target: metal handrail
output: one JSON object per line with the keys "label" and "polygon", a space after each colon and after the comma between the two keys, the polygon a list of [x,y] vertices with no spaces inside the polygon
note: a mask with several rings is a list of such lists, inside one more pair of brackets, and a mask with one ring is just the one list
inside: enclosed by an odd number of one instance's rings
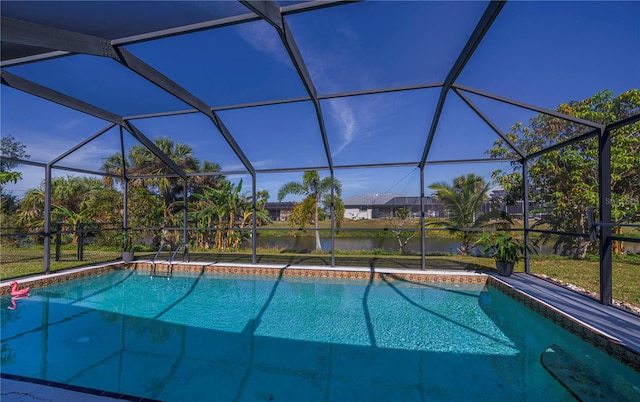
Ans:
{"label": "metal handrail", "polygon": [[152,264],[150,276],[152,277],[155,275],[156,269],[156,260],[159,255],[165,247],[165,246],[168,247],[169,254],[171,255],[172,249],[171,244],[167,242],[161,242],[160,246],[158,250],[153,258],[151,262]]}
{"label": "metal handrail", "polygon": [[177,246],[175,250],[171,256],[169,262],[168,272],[168,276],[172,276],[172,268],[173,262],[178,251],[182,248],[184,249],[183,254],[182,261],[184,262],[188,262],[189,257],[188,250],[188,246],[186,243],[182,243]]}
{"label": "metal handrail", "polygon": [[180,243],[176,248],[171,257],[170,262],[171,264],[174,260],[176,255],[181,248],[184,248],[182,260],[184,262],[188,262],[189,260],[189,256],[188,245],[185,243]]}

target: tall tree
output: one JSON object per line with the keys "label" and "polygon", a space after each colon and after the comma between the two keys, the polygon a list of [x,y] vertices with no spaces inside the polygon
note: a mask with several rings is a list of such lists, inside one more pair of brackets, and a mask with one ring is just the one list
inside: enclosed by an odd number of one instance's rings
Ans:
{"label": "tall tree", "polygon": [[[559,150],[548,152],[528,162],[529,174],[526,182],[530,189],[529,198],[531,202],[545,205],[550,211],[535,225],[544,225],[552,230],[583,233],[587,231],[586,211],[589,206],[598,207],[598,137],[568,145]],[[640,216],[640,122],[635,122],[611,133],[611,164],[612,198],[604,201],[611,204],[613,221],[620,223],[638,222]],[[617,96],[609,90],[601,91],[586,99],[559,105],[556,110],[565,114],[605,124],[613,123],[640,113],[640,90],[632,89]],[[573,137],[587,131],[585,127],[546,115],[541,114],[529,120],[528,125],[518,122],[511,127],[507,137],[528,155],[547,146]],[[496,171],[493,176],[509,193],[509,200],[522,199],[522,180],[520,163],[514,163],[512,171]],[[553,247],[560,254],[580,258],[584,257],[590,244],[588,239],[580,237],[562,236],[556,238]],[[502,140],[497,140],[488,154],[494,157],[509,156],[513,153]],[[622,252],[623,244],[614,242],[614,252]],[[620,233],[622,227],[616,226],[613,233]],[[551,235],[543,235],[543,240],[551,239]]]}
{"label": "tall tree", "polygon": [[329,193],[333,187],[336,199],[341,195],[341,185],[338,180],[327,177],[321,179],[318,172],[314,170],[304,171],[302,182],[288,182],[281,187],[278,193],[278,201],[282,201],[289,194],[301,195],[306,196],[303,201],[295,206],[289,221],[291,226],[296,225],[304,227],[307,222],[313,222],[315,227],[316,251],[322,251],[318,227],[320,202],[323,201],[323,195]]}
{"label": "tall tree", "polygon": [[[117,220],[120,207],[118,203],[119,195],[113,190],[105,189],[99,179],[84,177],[69,176],[65,177],[57,177],[51,180],[52,221],[57,221],[68,224],[75,228],[81,223],[96,222],[108,223]],[[43,212],[45,195],[41,185],[41,188],[29,190],[20,202],[17,215],[23,225],[33,227],[43,226],[44,218]],[[76,241],[75,233],[72,240]]]}
{"label": "tall tree", "polygon": [[17,167],[16,162],[7,161],[6,157],[21,159],[27,159],[31,156],[26,153],[26,146],[15,139],[12,135],[4,136],[0,139],[0,155],[5,158],[0,158],[0,227],[9,227],[16,224],[14,219],[18,204],[18,198],[9,192],[5,192],[4,185],[8,183],[16,183],[22,179],[22,173],[11,170]]}
{"label": "tall tree", "polygon": [[[26,153],[26,146],[15,139],[11,134],[7,136],[3,136],[0,140],[0,155],[4,157],[9,157],[19,159],[27,159],[31,156]],[[22,175],[18,172],[12,172],[11,170],[17,167],[17,163],[4,159],[0,159],[0,186],[9,182],[16,182],[21,179]]]}
{"label": "tall tree", "polygon": [[461,245],[459,249],[460,254],[464,255],[468,255],[472,248],[471,244],[476,235],[476,232],[464,229],[476,228],[480,226],[483,221],[477,218],[481,208],[487,196],[488,186],[482,177],[470,173],[465,176],[461,176],[454,178],[453,183],[439,182],[430,185],[429,188],[435,191],[435,197],[445,205],[448,216],[445,220],[429,223],[429,225],[444,227],[461,239]]}
{"label": "tall tree", "polygon": [[[155,177],[144,177],[132,179],[129,184],[133,188],[144,188],[152,194],[160,196],[164,206],[163,217],[164,221],[170,221],[173,216],[171,207],[181,203],[184,197],[196,192],[203,186],[217,187],[226,180],[223,175],[215,175],[201,176],[189,178],[186,190],[182,179],[175,177],[175,172],[147,148],[141,145],[137,145],[130,148],[124,163],[121,154],[115,154],[107,158],[102,165],[102,170],[111,174],[122,175],[125,171],[131,176],[157,176]],[[158,137],[154,139],[154,144],[178,166],[188,173],[199,172],[217,172],[221,170],[218,164],[206,161],[202,163],[196,158],[192,147],[182,142],[174,142],[170,137]],[[105,184],[113,187],[117,183],[110,177],[105,176]]]}

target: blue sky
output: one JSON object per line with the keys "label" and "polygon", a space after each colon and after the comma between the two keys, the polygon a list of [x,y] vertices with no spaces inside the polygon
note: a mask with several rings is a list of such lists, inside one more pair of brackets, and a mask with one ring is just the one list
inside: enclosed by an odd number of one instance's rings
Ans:
{"label": "blue sky", "polygon": [[[605,88],[618,93],[640,86],[640,2],[575,2],[508,2],[459,77],[456,83],[547,108],[555,108],[559,103],[583,99]],[[319,94],[442,82],[486,7],[486,2],[370,1],[287,16],[287,20]],[[264,21],[257,21],[127,46],[128,50],[213,107],[306,96],[305,89],[275,30]],[[440,88],[411,91],[322,100],[321,107],[334,165],[346,165],[408,162],[420,160]],[[44,62],[5,68],[10,72],[125,116],[190,108],[110,59],[81,54]],[[327,165],[314,107],[309,101],[288,104],[218,111],[220,117],[256,169],[300,168]],[[105,122],[2,86],[0,132],[26,144],[32,161],[47,162],[109,125]],[[448,95],[428,161],[483,158],[496,136],[454,93]],[[193,147],[197,158],[219,163],[226,172],[244,168],[212,123],[200,113],[132,121],[148,137],[170,136]],[[419,172],[415,167],[336,170],[336,176],[342,183],[344,197],[369,193],[419,195]],[[117,129],[113,129],[60,162],[61,166],[98,171],[103,159],[119,150]],[[509,166],[484,163],[426,166],[425,185],[470,172],[489,177],[492,170]],[[471,95],[472,100],[505,132],[512,123],[532,117],[536,114]],[[259,174],[256,188],[269,190],[273,202],[282,183],[300,180],[302,173]],[[20,166],[24,180],[7,188],[18,196],[43,181],[43,168]],[[233,181],[243,180],[245,189],[250,190],[250,177],[228,176]],[[54,170],[54,175],[65,176],[71,172]],[[96,20],[96,29],[110,21]],[[136,143],[127,137],[125,148]]]}

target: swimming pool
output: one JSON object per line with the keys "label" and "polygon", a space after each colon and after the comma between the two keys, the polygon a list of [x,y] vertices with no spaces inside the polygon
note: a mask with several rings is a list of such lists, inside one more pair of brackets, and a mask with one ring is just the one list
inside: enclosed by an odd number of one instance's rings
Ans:
{"label": "swimming pool", "polygon": [[[603,381],[612,384],[638,384],[639,374],[492,288],[479,285],[410,282],[405,280],[358,280],[215,274],[178,274],[171,278],[150,278],[147,271],[119,270],[33,290],[30,298],[19,300],[14,310],[8,297],[2,297],[2,372],[166,401],[265,401],[377,401],[540,400],[573,401],[571,394],[540,365],[541,354],[552,344],[558,345],[599,371]],[[636,390],[628,389],[626,395],[638,395]]]}

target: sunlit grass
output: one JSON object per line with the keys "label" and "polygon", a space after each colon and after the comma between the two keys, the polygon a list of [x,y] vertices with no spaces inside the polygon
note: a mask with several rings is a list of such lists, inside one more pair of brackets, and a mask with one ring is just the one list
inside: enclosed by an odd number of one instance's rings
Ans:
{"label": "sunlit grass", "polygon": [[[38,274],[42,274],[44,269],[44,250],[42,246],[22,247],[12,247],[3,245],[0,251],[0,280],[15,278]],[[113,249],[97,248],[85,247],[82,261],[78,261],[77,256],[77,250],[75,246],[65,246],[61,255],[60,261],[55,261],[52,256],[50,267],[50,271],[53,272],[69,268],[76,267],[117,260],[121,259],[121,251]]]}

